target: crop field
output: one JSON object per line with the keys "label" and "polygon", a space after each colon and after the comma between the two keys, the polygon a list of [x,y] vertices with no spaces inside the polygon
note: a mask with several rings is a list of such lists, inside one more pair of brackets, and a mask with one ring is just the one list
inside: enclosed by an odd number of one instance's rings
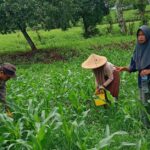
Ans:
{"label": "crop field", "polygon": [[[17,78],[7,81],[7,100],[14,117],[8,117],[4,110],[2,105],[0,105],[0,150],[102,150],[149,150],[150,146],[150,130],[145,128],[140,120],[140,111],[144,109],[140,102],[137,81],[137,73],[120,73],[121,81],[119,98],[117,102],[112,104],[106,109],[103,107],[96,107],[94,103],[95,95],[95,79],[91,70],[85,70],[81,68],[81,64],[92,52],[101,55],[106,56],[110,62],[117,66],[125,66],[129,65],[136,41],[136,36],[132,35],[120,35],[118,24],[113,24],[113,34],[107,34],[107,24],[97,25],[100,32],[96,37],[86,39],[82,37],[83,32],[81,27],[76,27],[63,31],[58,29],[50,31],[39,30],[38,32],[29,30],[28,32],[39,50],[33,55],[29,55],[31,50],[20,31],[12,34],[0,35],[0,63],[7,62],[14,63],[17,67]],[[140,23],[136,20],[134,28],[134,34]],[[125,15],[129,17],[129,12]]]}
{"label": "crop field", "polygon": [[[5,113],[0,113],[0,130],[1,134],[0,139],[0,146],[4,149],[33,149],[37,150],[50,149],[60,149],[64,150],[69,149],[89,149],[93,150],[102,149],[147,149],[149,146],[149,130],[145,130],[139,118],[139,108],[142,107],[139,102],[138,92],[136,80],[137,74],[130,75],[126,73],[121,74],[120,96],[117,104],[112,104],[107,110],[102,107],[96,107],[94,104],[94,78],[91,71],[83,70],[80,66],[85,57],[86,56],[80,56],[82,57],[75,58],[66,62],[57,62],[49,64],[18,65],[17,78],[8,82],[8,87],[7,91],[9,93],[7,99],[13,113],[13,118],[9,118]],[[129,62],[131,53],[130,51],[126,52],[125,50],[105,50],[96,53],[107,56],[110,61],[117,65],[125,65]]]}

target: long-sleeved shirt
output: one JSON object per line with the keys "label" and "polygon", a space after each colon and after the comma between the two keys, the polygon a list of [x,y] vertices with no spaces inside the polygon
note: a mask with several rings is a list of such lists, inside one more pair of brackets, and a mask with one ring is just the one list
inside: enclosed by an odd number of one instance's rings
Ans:
{"label": "long-sleeved shirt", "polygon": [[0,102],[5,103],[6,101],[6,85],[5,81],[1,81],[0,79]]}
{"label": "long-sleeved shirt", "polygon": [[[136,62],[132,59],[134,58],[131,58],[130,67],[129,68],[130,72],[134,72],[138,71],[139,72],[138,75],[138,87],[141,88],[141,79],[140,72],[143,70],[137,70],[136,67]],[[145,68],[143,69],[150,69],[150,65],[149,65]],[[149,80],[150,79],[150,75],[148,75]]]}
{"label": "long-sleeved shirt", "polygon": [[107,87],[113,80],[114,79],[113,72],[115,69],[114,65],[109,62],[107,62],[104,67],[104,75],[106,78],[105,83],[104,81],[103,86]]}

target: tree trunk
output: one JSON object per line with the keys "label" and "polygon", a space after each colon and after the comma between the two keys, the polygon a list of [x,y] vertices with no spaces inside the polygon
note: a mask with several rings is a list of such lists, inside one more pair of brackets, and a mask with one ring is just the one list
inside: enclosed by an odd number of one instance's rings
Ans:
{"label": "tree trunk", "polygon": [[105,7],[108,8],[109,11],[109,0],[104,0]]}
{"label": "tree trunk", "polygon": [[36,51],[37,49],[34,43],[28,34],[26,30],[26,28],[23,28],[19,25],[18,25],[22,33],[30,46],[32,50],[32,52]]}
{"label": "tree trunk", "polygon": [[86,22],[86,17],[83,16],[82,18],[83,18],[84,31],[84,36],[87,37],[89,36],[88,27],[87,20]]}
{"label": "tree trunk", "polygon": [[139,0],[138,3],[141,5],[138,5],[138,7],[141,19],[142,24],[146,24],[144,25],[148,24],[148,19],[146,15],[145,17],[145,13],[146,5],[147,1],[142,0],[144,1]]}
{"label": "tree trunk", "polygon": [[93,26],[89,24],[87,19],[89,19],[85,16],[82,16],[84,28],[84,37],[87,38],[91,37],[97,34],[98,32],[97,27],[96,29],[96,25],[94,26],[93,24]]}
{"label": "tree trunk", "polygon": [[116,3],[116,10],[118,21],[119,26],[121,29],[121,33],[126,34],[127,32],[126,22],[125,21],[123,15],[123,11],[122,4],[121,0],[117,0]]}

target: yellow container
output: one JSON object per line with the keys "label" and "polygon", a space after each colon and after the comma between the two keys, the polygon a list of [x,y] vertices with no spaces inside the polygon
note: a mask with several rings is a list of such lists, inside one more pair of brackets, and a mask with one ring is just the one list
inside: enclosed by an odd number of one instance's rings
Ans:
{"label": "yellow container", "polygon": [[95,105],[98,106],[102,106],[106,104],[106,102],[104,100],[98,99],[93,100],[95,101]]}
{"label": "yellow container", "polygon": [[98,106],[102,106],[107,104],[106,99],[106,93],[105,89],[101,88],[99,91],[99,94],[96,94],[96,95],[98,98],[93,101],[95,101],[95,105]]}
{"label": "yellow container", "polygon": [[98,94],[97,96],[100,98],[98,99],[105,100],[105,94]]}

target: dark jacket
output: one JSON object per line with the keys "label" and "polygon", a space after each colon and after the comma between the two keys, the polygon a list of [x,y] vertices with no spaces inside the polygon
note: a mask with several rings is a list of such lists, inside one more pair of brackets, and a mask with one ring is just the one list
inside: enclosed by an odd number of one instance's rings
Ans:
{"label": "dark jacket", "polygon": [[6,85],[5,81],[0,80],[0,102],[5,103],[6,101]]}

